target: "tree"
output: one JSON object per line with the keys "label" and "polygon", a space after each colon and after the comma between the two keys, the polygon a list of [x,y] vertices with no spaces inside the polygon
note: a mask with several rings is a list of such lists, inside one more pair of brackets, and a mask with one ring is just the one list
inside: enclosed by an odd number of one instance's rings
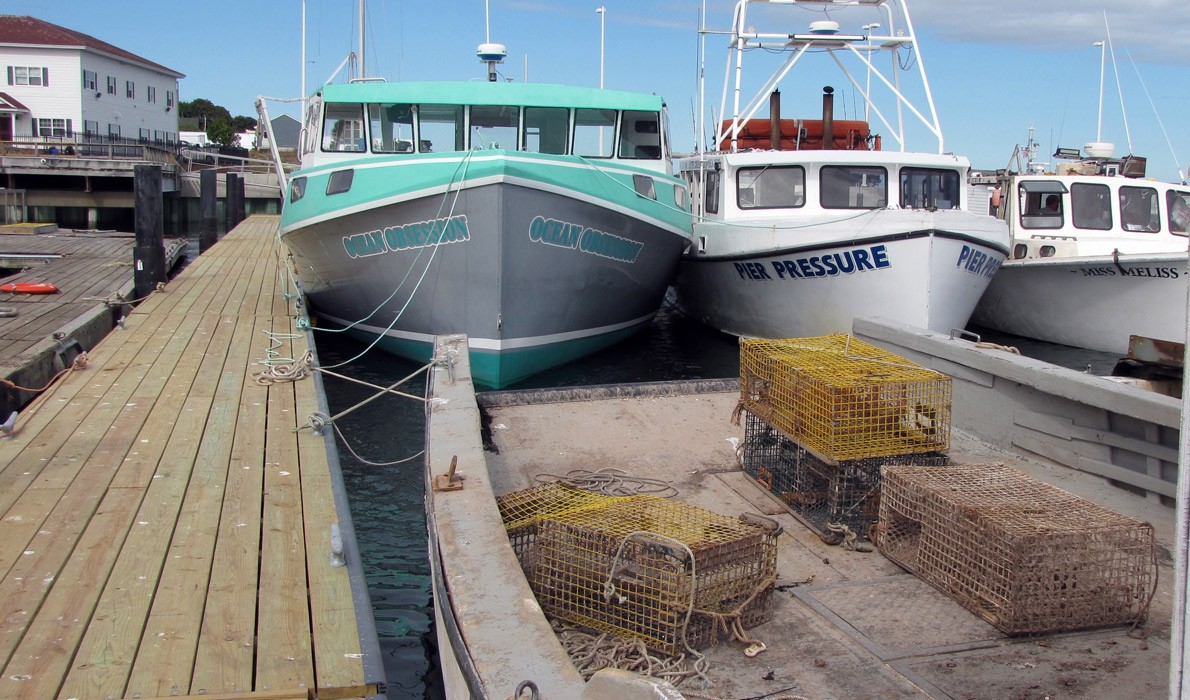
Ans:
{"label": "tree", "polygon": [[206,132],[209,139],[213,142],[223,146],[236,145],[236,133],[231,124],[231,120],[215,119],[208,123]]}
{"label": "tree", "polygon": [[233,120],[230,113],[226,108],[215,105],[208,100],[200,98],[189,102],[179,101],[179,116],[185,118],[197,118],[201,127],[209,129],[212,123],[221,120],[229,123]]}
{"label": "tree", "polygon": [[231,125],[233,130],[237,133],[251,131],[257,127],[257,120],[247,116],[240,115],[231,119]]}

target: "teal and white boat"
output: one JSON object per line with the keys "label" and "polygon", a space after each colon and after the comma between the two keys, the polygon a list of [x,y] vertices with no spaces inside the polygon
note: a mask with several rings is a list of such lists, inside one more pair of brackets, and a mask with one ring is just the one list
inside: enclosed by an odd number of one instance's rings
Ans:
{"label": "teal and white boat", "polygon": [[311,311],[396,354],[420,361],[430,359],[435,335],[467,334],[474,378],[482,387],[499,388],[611,345],[645,326],[654,317],[692,235],[686,183],[671,175],[664,102],[657,96],[591,88],[503,82],[385,82],[372,80],[325,86],[310,99],[300,147],[302,166],[290,179],[280,235],[290,252]]}

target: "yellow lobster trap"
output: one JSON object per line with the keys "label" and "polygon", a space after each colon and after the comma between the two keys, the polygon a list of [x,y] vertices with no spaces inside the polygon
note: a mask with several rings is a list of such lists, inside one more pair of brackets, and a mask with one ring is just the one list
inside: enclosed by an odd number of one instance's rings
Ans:
{"label": "yellow lobster trap", "polygon": [[740,405],[828,463],[884,456],[946,451],[949,447],[951,419],[951,378],[842,333],[825,336],[782,340],[748,339],[740,340]]}
{"label": "yellow lobster trap", "polygon": [[499,501],[510,536],[528,580],[544,612],[551,617],[629,639],[637,639],[656,652],[672,656],[711,644],[727,621],[746,630],[771,618],[779,527],[732,518],[652,495],[614,497],[587,493],[552,483],[501,497]]}

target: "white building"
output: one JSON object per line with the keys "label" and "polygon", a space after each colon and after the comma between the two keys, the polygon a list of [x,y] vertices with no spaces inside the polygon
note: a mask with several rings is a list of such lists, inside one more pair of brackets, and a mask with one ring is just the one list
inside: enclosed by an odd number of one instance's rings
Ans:
{"label": "white building", "polygon": [[85,135],[170,144],[178,141],[178,81],[185,75],[90,36],[28,16],[0,15],[0,61],[5,67],[0,75],[0,141],[42,138],[52,141],[56,138],[75,139]]}

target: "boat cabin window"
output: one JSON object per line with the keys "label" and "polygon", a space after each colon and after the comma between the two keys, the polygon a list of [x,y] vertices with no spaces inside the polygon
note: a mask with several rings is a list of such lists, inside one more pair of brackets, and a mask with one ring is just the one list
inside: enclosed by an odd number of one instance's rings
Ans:
{"label": "boat cabin window", "polygon": [[524,142],[522,147],[524,151],[536,153],[565,154],[569,132],[569,110],[565,108],[550,108],[528,107],[524,109]]}
{"label": "boat cabin window", "polygon": [[320,137],[319,120],[321,116],[321,98],[317,95],[310,98],[306,113],[305,123],[302,128],[302,155],[315,152],[320,148]]}
{"label": "boat cabin window", "polygon": [[1186,235],[1190,232],[1190,192],[1170,190],[1166,193],[1169,222],[1169,228],[1172,233]]}
{"label": "boat cabin window", "polygon": [[1064,210],[1063,197],[1068,191],[1063,183],[1044,180],[1027,180],[1021,182],[1018,189],[1020,219],[1021,227],[1027,229],[1057,229],[1064,227]]}
{"label": "boat cabin window", "polygon": [[737,205],[742,209],[777,208],[795,208],[805,206],[805,170],[799,166],[767,166],[756,168],[742,168],[737,171]]}
{"label": "boat cabin window", "polygon": [[887,173],[884,168],[871,166],[822,166],[820,173],[820,204],[824,208],[859,209],[871,209],[887,207]]}
{"label": "boat cabin window", "polygon": [[1158,232],[1160,228],[1160,220],[1158,208],[1159,200],[1155,189],[1147,187],[1121,186],[1119,189],[1121,220],[1123,227],[1126,231],[1138,232]]}
{"label": "boat cabin window", "polygon": [[373,152],[382,153],[409,153],[413,151],[413,109],[411,104],[370,104],[369,109],[369,121]]}
{"label": "boat cabin window", "polygon": [[576,109],[575,114],[575,122],[573,142],[573,154],[588,157],[611,157],[613,153],[612,147],[615,133],[616,110],[606,109]]}
{"label": "boat cabin window", "polygon": [[444,105],[424,104],[417,107],[418,125],[418,136],[417,153],[467,150],[464,144],[464,107],[460,105]]}
{"label": "boat cabin window", "polygon": [[366,152],[363,116],[363,104],[326,104],[323,126],[322,147],[323,151],[347,152]]}
{"label": "boat cabin window", "polygon": [[908,209],[959,209],[959,173],[954,170],[918,168],[901,168],[900,173],[900,207]]}
{"label": "boat cabin window", "polygon": [[720,191],[720,172],[717,170],[705,172],[705,187],[703,197],[703,204],[704,212],[708,214],[718,214],[720,209],[719,203]]}
{"label": "boat cabin window", "polygon": [[620,134],[619,153],[620,158],[627,159],[634,159],[657,160],[661,159],[662,153],[659,113],[655,112],[625,111],[622,116],[622,125]]}
{"label": "boat cabin window", "polygon": [[1111,197],[1110,188],[1105,184],[1073,183],[1070,189],[1072,222],[1076,228],[1096,230],[1110,230],[1113,225],[1111,209]]}
{"label": "boat cabin window", "polygon": [[519,108],[514,106],[500,105],[476,105],[471,107],[470,130],[470,144],[472,149],[493,149],[518,150]]}

